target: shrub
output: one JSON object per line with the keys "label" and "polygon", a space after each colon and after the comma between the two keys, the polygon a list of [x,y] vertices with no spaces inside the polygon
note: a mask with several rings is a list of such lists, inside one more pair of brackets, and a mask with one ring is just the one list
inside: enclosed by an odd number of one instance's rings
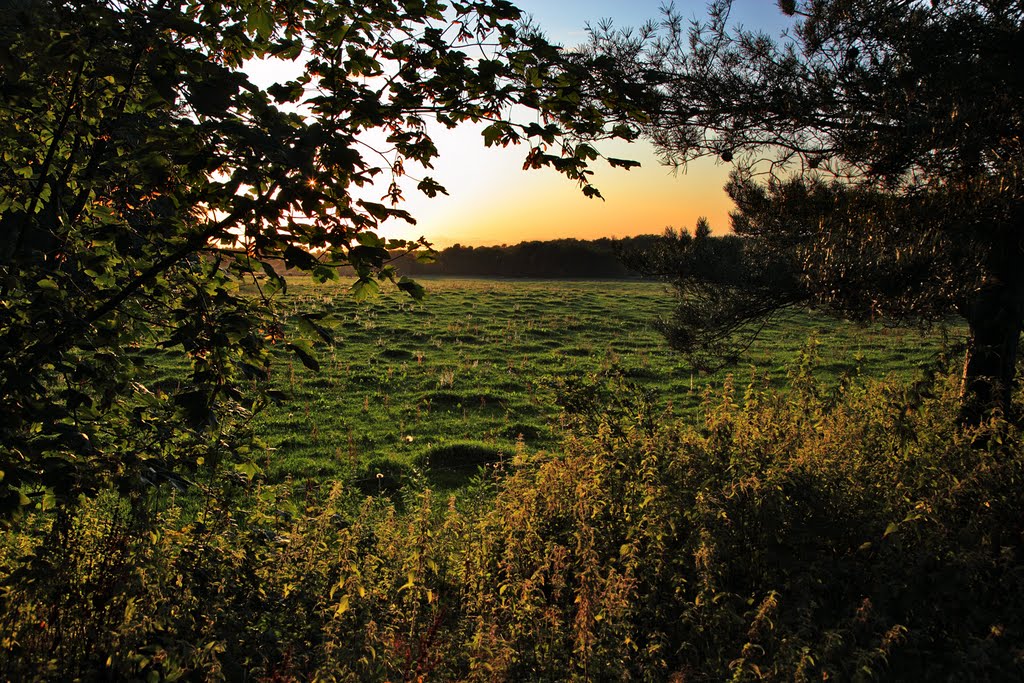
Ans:
{"label": "shrub", "polygon": [[746,390],[742,407],[729,381],[716,402],[708,402],[701,426],[663,425],[651,432],[647,415],[637,415],[631,424],[604,425],[568,440],[565,458],[509,478],[478,526],[477,543],[468,550],[467,597],[479,619],[474,656],[481,666],[497,667],[505,679],[561,678],[786,680],[887,678],[906,681],[957,678],[1007,680],[1024,674],[1024,521],[1018,511],[1023,464],[1018,431],[997,419],[971,431],[956,428],[955,382],[939,381],[909,389],[849,383],[827,392],[798,368],[787,396],[772,392],[756,376]]}
{"label": "shrub", "polygon": [[331,680],[406,680],[438,671],[452,677],[451,663],[458,663],[460,610],[453,599],[460,518],[425,492],[406,515],[397,515],[392,506],[350,495],[340,485],[328,493],[312,491],[297,500],[282,487],[255,486],[242,489],[225,499],[212,498],[189,520],[176,503],[155,517],[112,497],[84,505],[74,518],[54,521],[35,555],[18,557],[26,531],[5,538],[5,586],[0,624],[0,676],[8,680],[70,680],[75,678],[123,680],[226,679],[291,680],[310,677]]}
{"label": "shrub", "polygon": [[1019,502],[1024,467],[1018,428],[997,418],[971,430],[956,427],[956,382],[938,379],[907,388],[850,381],[830,390],[815,384],[804,365],[793,371],[788,394],[775,393],[756,375],[740,397],[732,380],[705,402],[700,425],[664,424],[624,394],[629,386],[614,378],[620,409],[593,425],[594,412],[566,439],[563,458],[521,458],[503,480],[490,478],[446,505],[429,491],[405,496],[403,513],[386,497],[370,498],[342,486],[302,492],[236,477],[163,501],[110,495],[5,535],[0,546],[0,675],[13,680],[93,678],[136,679],[499,680],[626,679],[656,680],[1017,679],[1024,673],[1024,528]]}

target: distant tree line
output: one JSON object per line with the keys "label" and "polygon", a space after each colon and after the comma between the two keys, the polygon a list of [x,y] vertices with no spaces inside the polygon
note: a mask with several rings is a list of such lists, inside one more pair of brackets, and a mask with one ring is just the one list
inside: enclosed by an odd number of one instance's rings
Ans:
{"label": "distant tree line", "polygon": [[425,275],[528,277],[543,278],[620,278],[637,276],[637,272],[629,267],[622,259],[622,254],[637,251],[646,251],[662,238],[654,234],[619,239],[603,238],[594,240],[562,239],[547,241],[531,241],[510,245],[476,247],[457,244],[440,251],[434,262],[422,262],[410,257],[401,257],[393,263],[401,274],[414,276]]}

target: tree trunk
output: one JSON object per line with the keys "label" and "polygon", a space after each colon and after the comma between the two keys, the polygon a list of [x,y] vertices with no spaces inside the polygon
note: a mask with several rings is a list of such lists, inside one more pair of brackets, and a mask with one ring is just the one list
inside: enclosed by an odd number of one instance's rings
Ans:
{"label": "tree trunk", "polygon": [[1005,416],[1011,416],[1012,398],[1016,376],[1017,351],[1024,317],[1024,298],[1018,276],[1010,279],[988,277],[965,312],[970,332],[964,368],[962,390],[963,406],[962,413],[966,424],[977,424],[988,414],[995,410]]}

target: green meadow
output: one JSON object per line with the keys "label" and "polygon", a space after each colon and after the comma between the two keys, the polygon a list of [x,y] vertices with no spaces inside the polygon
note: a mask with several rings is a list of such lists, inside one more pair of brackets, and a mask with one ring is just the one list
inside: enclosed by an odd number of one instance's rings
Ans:
{"label": "green meadow", "polygon": [[[784,387],[800,352],[813,349],[813,372],[828,387],[853,374],[910,381],[934,359],[944,342],[944,330],[905,329],[840,321],[805,311],[771,321],[739,365],[711,374],[695,373],[654,328],[654,322],[671,311],[672,295],[660,283],[629,281],[554,281],[506,279],[423,279],[428,295],[420,302],[394,290],[368,301],[356,302],[343,283],[319,284],[307,278],[291,278],[283,304],[286,311],[326,314],[321,321],[332,333],[333,342],[310,339],[321,368],[309,370],[290,352],[281,348],[273,369],[273,381],[286,397],[257,416],[256,430],[266,448],[256,461],[269,481],[347,479],[371,494],[401,487],[417,476],[421,484],[447,490],[461,486],[485,464],[499,465],[522,453],[558,452],[566,417],[564,406],[585,397],[603,378],[643,388],[668,415],[697,418],[707,394],[718,392],[730,374],[740,388],[755,374],[775,387]],[[157,361],[158,371],[170,382],[181,369]]]}
{"label": "green meadow", "polygon": [[[1024,474],[1018,428],[996,416],[978,428],[960,425],[957,377],[938,370],[937,356],[964,328],[913,330],[835,321],[805,310],[772,322],[739,366],[708,375],[694,374],[652,326],[673,307],[670,293],[657,283],[611,281],[425,280],[428,296],[418,302],[394,291],[357,303],[345,285],[292,279],[278,308],[291,340],[276,343],[270,381],[282,400],[257,412],[234,465],[184,487],[155,487],[151,496],[102,496],[82,504],[58,549],[43,556],[45,577],[10,595],[11,617],[0,621],[0,639],[20,647],[0,665],[21,681],[20,671],[62,646],[54,665],[200,680],[691,680],[834,680],[1018,680],[1021,597],[1019,497]],[[146,345],[135,350],[147,369],[138,380],[168,393],[188,372],[169,350]],[[0,561],[14,568],[40,533],[33,527],[4,539]],[[139,534],[133,515],[153,515],[156,530]],[[91,633],[99,634],[93,650],[74,648]],[[310,312],[325,330],[297,322]]]}

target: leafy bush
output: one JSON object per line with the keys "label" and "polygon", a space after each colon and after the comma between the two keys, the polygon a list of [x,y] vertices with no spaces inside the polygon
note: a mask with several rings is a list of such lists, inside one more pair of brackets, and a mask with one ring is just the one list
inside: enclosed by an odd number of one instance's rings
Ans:
{"label": "leafy bush", "polygon": [[850,381],[830,390],[814,383],[805,364],[793,370],[787,395],[770,391],[764,378],[753,376],[740,397],[732,381],[706,400],[700,425],[667,424],[643,412],[644,400],[629,401],[628,385],[613,377],[624,411],[566,437],[564,457],[523,456],[504,480],[489,479],[446,505],[427,490],[408,499],[401,514],[387,498],[367,498],[340,485],[328,492],[310,488],[303,495],[236,477],[164,502],[109,496],[5,535],[0,556],[0,676],[15,680],[88,678],[149,679],[176,677],[281,680],[479,680],[598,679],[689,680],[934,679],[1011,680],[1024,674],[1024,526],[1018,499],[1024,473],[1020,434],[1014,425],[996,419],[970,430],[956,427],[956,382],[940,378],[907,388]]}
{"label": "leafy bush", "polygon": [[955,382],[936,381],[908,389],[850,383],[828,392],[816,384],[804,367],[794,371],[788,396],[772,392],[755,376],[746,390],[742,408],[731,383],[705,409],[703,424],[693,429],[670,424],[651,431],[645,415],[568,439],[565,458],[510,478],[481,522],[477,545],[468,551],[471,610],[481,614],[479,658],[511,680],[560,677],[786,680],[885,678],[903,680],[959,678],[1007,680],[1024,674],[1024,538],[1018,500],[1024,466],[1017,429],[997,420],[968,431],[956,428]]}
{"label": "leafy bush", "polygon": [[454,649],[460,612],[452,606],[455,544],[462,521],[424,493],[415,509],[400,517],[392,507],[369,498],[360,503],[337,486],[329,494],[296,499],[281,488],[255,487],[238,490],[230,500],[213,499],[191,520],[175,505],[153,519],[115,499],[86,504],[76,518],[55,521],[36,555],[18,557],[23,540],[11,535],[5,542],[6,584],[0,628],[0,676],[10,680],[67,680],[78,677],[120,680],[176,678],[290,680],[315,674],[322,679],[364,680],[409,679],[457,659]]}

